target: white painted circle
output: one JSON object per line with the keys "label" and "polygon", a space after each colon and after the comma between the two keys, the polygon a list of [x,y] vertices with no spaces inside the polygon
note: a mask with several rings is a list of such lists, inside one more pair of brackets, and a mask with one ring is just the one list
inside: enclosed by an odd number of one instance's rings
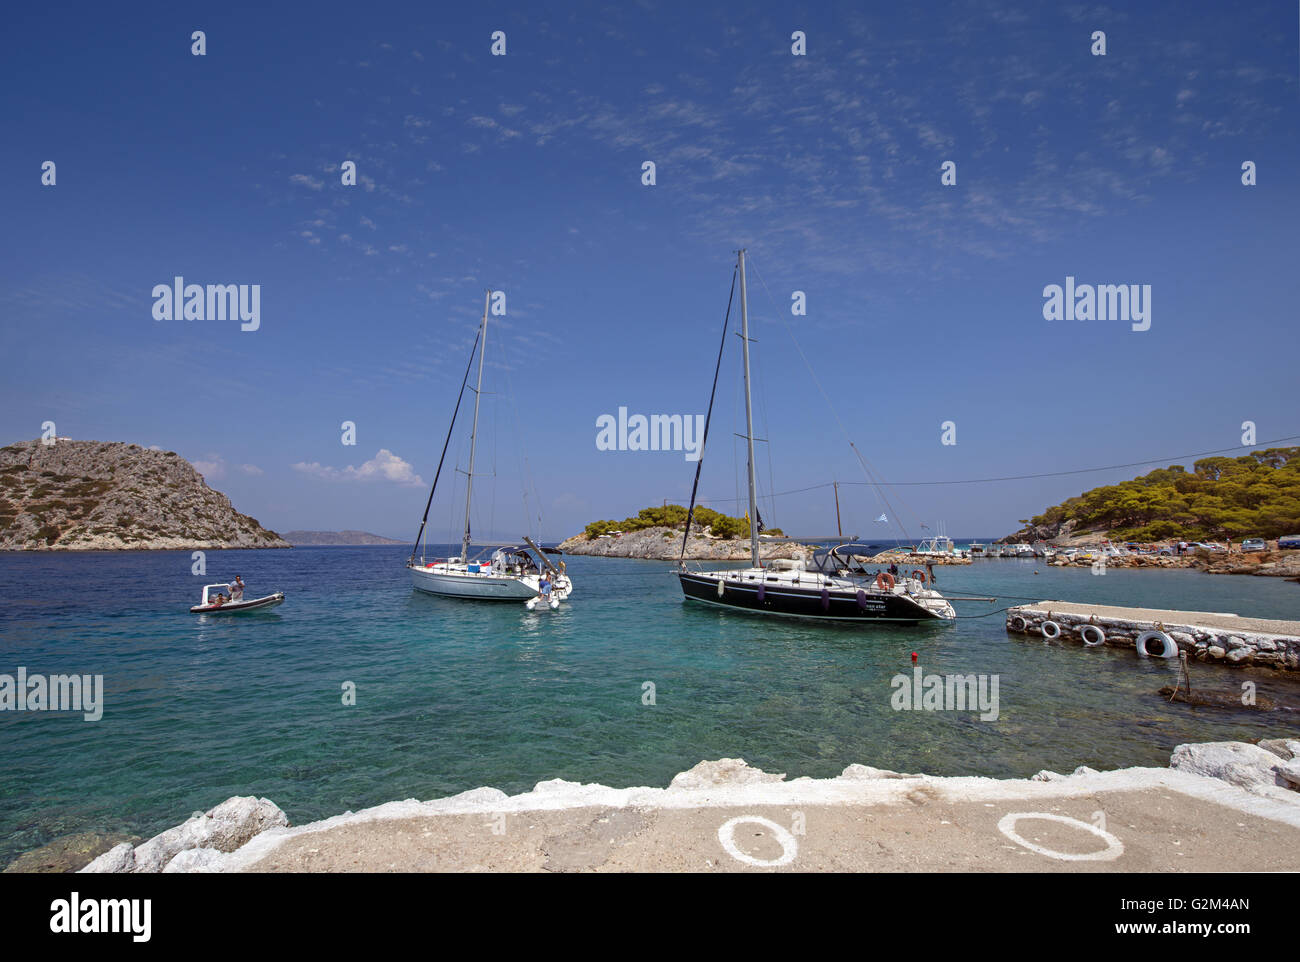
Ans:
{"label": "white painted circle", "polygon": [[[1040,855],[1062,861],[1111,861],[1123,854],[1124,848],[1123,843],[1114,835],[1089,823],[1074,818],[1050,813],[1032,812],[1026,813],[1008,813],[998,823],[997,828],[1010,840]],[[1053,821],[1086,831],[1106,841],[1107,848],[1099,852],[1082,854],[1064,853],[1049,849],[1027,840],[1016,833],[1014,827],[1020,819],[1036,819]]]}
{"label": "white painted circle", "polygon": [[[727,821],[718,830],[718,839],[724,850],[736,860],[757,867],[778,867],[790,864],[796,856],[798,847],[796,838],[784,827],[766,818],[758,816],[738,816]],[[734,831],[741,823],[754,823],[769,829],[782,848],[782,856],[773,860],[761,860],[740,851],[734,840]]]}

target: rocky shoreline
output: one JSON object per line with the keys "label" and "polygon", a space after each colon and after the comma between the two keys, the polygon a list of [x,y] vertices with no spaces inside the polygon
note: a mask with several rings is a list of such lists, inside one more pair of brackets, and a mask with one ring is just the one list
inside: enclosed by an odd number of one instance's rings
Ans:
{"label": "rocky shoreline", "polygon": [[[1180,556],[1150,555],[1130,555],[1106,558],[1104,564],[1105,570],[1139,568],[1180,568],[1201,570],[1209,574],[1251,575],[1295,579],[1300,578],[1300,551],[1290,550],[1284,551],[1268,550],[1259,552],[1213,554],[1201,551]],[[1045,562],[1055,567],[1094,567],[1097,562],[1078,558],[1070,559],[1059,553]]]}
{"label": "rocky shoreline", "polygon": [[[655,526],[624,533],[620,536],[590,539],[583,533],[561,542],[560,549],[570,555],[676,561],[682,554],[682,530],[664,526]],[[749,539],[719,539],[693,533],[686,547],[685,560],[730,561],[745,561],[751,559]],[[815,549],[811,546],[784,542],[760,542],[759,550],[761,560],[805,558]]]}
{"label": "rocky shoreline", "polygon": [[[842,828],[827,828],[825,865],[805,858],[803,870],[837,867],[835,853],[864,840],[872,859],[881,854],[870,834],[872,822],[903,806],[906,822],[923,835],[954,823],[958,846],[983,844],[950,820],[936,821],[951,806],[971,806],[975,814],[999,802],[1031,803],[1082,798],[1094,809],[1102,792],[1118,800],[1146,792],[1164,800],[1179,794],[1188,808],[1205,801],[1231,810],[1236,822],[1253,815],[1252,835],[1286,827],[1300,832],[1300,736],[1285,736],[1252,743],[1230,742],[1178,745],[1167,768],[1128,768],[1103,773],[1081,766],[1070,775],[1045,770],[1025,780],[899,773],[854,763],[836,778],[786,780],[784,774],[763,772],[739,759],[704,761],[674,777],[667,788],[613,788],[554,779],[513,797],[487,786],[429,802],[408,799],[295,827],[275,804],[264,798],[235,797],[142,843],[121,842],[80,870],[89,873],[292,871],[364,871],[423,868],[481,870],[707,870],[719,867],[713,862],[679,863],[674,845],[653,844],[642,858],[610,861],[611,844],[654,834],[657,821],[683,846],[693,845],[690,826],[701,827],[699,845],[718,851],[720,810],[732,808],[776,807],[788,818],[790,808],[824,811],[829,826],[836,811],[856,813]],[[523,829],[500,830],[507,818],[523,817],[532,828],[553,821],[567,833],[538,842]],[[779,868],[780,860],[761,862],[736,854],[741,863]],[[942,862],[940,870],[982,870]],[[435,862],[411,854],[423,845]],[[902,834],[886,833],[890,845],[901,844]],[[585,835],[563,827],[572,823],[584,828]]]}

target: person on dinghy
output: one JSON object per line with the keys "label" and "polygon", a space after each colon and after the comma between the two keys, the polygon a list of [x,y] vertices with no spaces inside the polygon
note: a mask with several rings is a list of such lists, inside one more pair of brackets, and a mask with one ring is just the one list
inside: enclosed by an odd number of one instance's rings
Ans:
{"label": "person on dinghy", "polygon": [[245,586],[241,579],[240,575],[236,574],[234,581],[231,586],[231,595],[230,597],[232,601],[241,601],[242,599]]}

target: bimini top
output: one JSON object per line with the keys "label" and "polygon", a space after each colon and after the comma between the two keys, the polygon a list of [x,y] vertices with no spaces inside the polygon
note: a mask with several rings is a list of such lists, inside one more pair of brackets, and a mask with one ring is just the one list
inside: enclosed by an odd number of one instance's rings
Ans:
{"label": "bimini top", "polygon": [[[521,544],[519,545],[503,545],[493,548],[494,551],[501,551],[510,554],[524,554],[532,552],[533,548],[528,545]],[[565,554],[558,546],[550,545],[541,545],[541,550],[548,554]]]}
{"label": "bimini top", "polygon": [[491,552],[492,556],[520,556],[532,559],[532,553],[528,546],[503,546],[495,548]]}
{"label": "bimini top", "polygon": [[831,548],[822,548],[814,551],[810,568],[827,573],[831,573],[841,566],[852,566],[855,560],[860,562],[873,556],[883,550],[882,546],[857,543],[847,543]]}
{"label": "bimini top", "polygon": [[843,557],[855,556],[864,557],[870,557],[885,550],[883,546],[870,544],[858,543],[846,543],[829,550],[831,550]]}

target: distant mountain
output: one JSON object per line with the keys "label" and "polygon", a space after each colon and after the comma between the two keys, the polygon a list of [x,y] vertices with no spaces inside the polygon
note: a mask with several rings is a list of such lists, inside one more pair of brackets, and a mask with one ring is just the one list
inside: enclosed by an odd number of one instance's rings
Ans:
{"label": "distant mountain", "polygon": [[356,530],[347,530],[343,531],[288,531],[283,536],[290,544],[298,546],[380,545],[391,545],[408,543],[365,532]]}
{"label": "distant mountain", "polygon": [[0,550],[212,549],[235,548],[287,548],[291,545],[253,519],[235,510],[226,496],[208,486],[200,473],[179,454],[145,449],[132,443],[60,440],[50,445],[38,439],[0,448]]}

